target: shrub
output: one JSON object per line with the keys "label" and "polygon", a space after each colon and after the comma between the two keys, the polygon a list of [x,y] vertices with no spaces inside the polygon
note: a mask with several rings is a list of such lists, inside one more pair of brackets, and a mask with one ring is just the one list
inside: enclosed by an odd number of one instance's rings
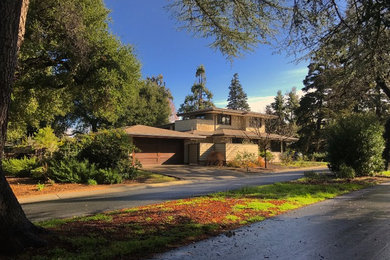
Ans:
{"label": "shrub", "polygon": [[93,185],[97,185],[97,181],[93,179],[88,179],[87,184],[93,186]]}
{"label": "shrub", "polygon": [[138,176],[139,168],[143,167],[142,166],[141,164],[137,159],[133,166],[132,160],[126,159],[119,161],[117,168],[118,171],[124,179],[134,179]]}
{"label": "shrub", "polygon": [[316,152],[312,154],[312,160],[314,161],[318,161],[322,162],[327,161],[327,153],[323,152],[325,153],[318,153]]}
{"label": "shrub", "polygon": [[66,183],[88,183],[92,180],[94,180],[99,184],[107,184],[122,183],[122,177],[118,171],[114,169],[100,169],[93,163],[91,163],[87,160],[79,161],[74,158],[72,159],[57,161],[52,161],[49,170],[49,178],[57,182]]}
{"label": "shrub", "polygon": [[267,161],[268,162],[270,162],[274,159],[274,155],[269,151],[264,152],[266,151],[260,151],[259,155],[265,159],[266,157]]}
{"label": "shrub", "polygon": [[40,180],[47,179],[47,169],[45,167],[41,166],[31,170],[31,176],[32,178]]}
{"label": "shrub", "polygon": [[60,145],[58,150],[53,154],[53,158],[58,161],[61,160],[66,160],[72,158],[77,158],[80,152],[87,141],[86,140],[85,136],[80,137],[68,138],[63,138],[61,141],[61,145]]}
{"label": "shrub", "polygon": [[51,156],[54,152],[58,150],[59,143],[59,139],[55,136],[53,129],[50,127],[46,127],[38,130],[38,131],[34,136],[32,142],[32,146],[37,152],[43,156],[47,155]]}
{"label": "shrub", "polygon": [[239,168],[251,168],[255,167],[259,165],[259,160],[258,156],[255,155],[255,153],[250,153],[245,151],[243,152],[238,152],[234,160],[228,162],[227,165],[227,166]]}
{"label": "shrub", "polygon": [[109,169],[98,169],[97,173],[94,177],[95,180],[100,184],[112,184],[121,183],[123,178],[122,179],[122,175],[116,169],[112,169],[108,168]]}
{"label": "shrub", "polygon": [[257,158],[257,165],[261,167],[265,167],[265,161],[263,157],[259,156]]}
{"label": "shrub", "polygon": [[235,160],[231,160],[233,161],[228,161],[227,164],[228,167],[240,168],[241,167],[241,163]]}
{"label": "shrub", "polygon": [[327,141],[328,143],[328,157],[331,169],[336,173],[340,171],[341,165],[352,167],[355,170],[356,176],[370,175],[381,170],[384,164],[383,165],[382,153],[384,149],[384,141],[382,136],[383,128],[375,116],[364,114],[356,114],[348,117],[342,118],[332,125],[328,131]]}
{"label": "shrub", "polygon": [[16,177],[26,177],[31,175],[31,171],[39,166],[38,161],[36,157],[27,158],[26,156],[21,159],[13,159],[3,160],[2,163],[2,168],[5,173]]}
{"label": "shrub", "polygon": [[87,159],[91,163],[96,164],[99,168],[104,169],[109,169],[107,168],[116,169],[120,161],[125,160],[129,160],[129,154],[135,149],[131,142],[130,137],[122,130],[118,129],[116,130],[104,130],[97,133],[84,136],[83,145],[81,150],[78,155],[78,158],[81,160]]}
{"label": "shrub", "polygon": [[347,166],[344,164],[342,164],[339,169],[336,173],[336,177],[339,178],[346,178],[350,179],[355,178],[355,170],[351,167]]}
{"label": "shrub", "polygon": [[287,164],[289,164],[293,162],[294,158],[294,152],[292,151],[287,151],[283,153],[282,153],[280,157],[282,163]]}
{"label": "shrub", "polygon": [[90,177],[95,175],[97,169],[94,164],[89,164],[88,160],[80,161],[73,159],[67,159],[69,160],[52,161],[49,167],[49,178],[57,182],[66,183],[85,183]]}

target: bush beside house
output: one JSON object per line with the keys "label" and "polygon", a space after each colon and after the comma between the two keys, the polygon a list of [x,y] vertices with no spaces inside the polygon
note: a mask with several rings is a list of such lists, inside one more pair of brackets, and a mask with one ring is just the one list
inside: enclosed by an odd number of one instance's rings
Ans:
{"label": "bush beside house", "polygon": [[384,163],[382,157],[385,143],[382,136],[384,131],[383,127],[375,116],[368,114],[356,114],[340,119],[330,127],[327,138],[328,148],[328,157],[331,170],[335,172],[336,175],[352,177],[355,174],[348,168],[352,168],[357,176],[371,175],[383,169]]}

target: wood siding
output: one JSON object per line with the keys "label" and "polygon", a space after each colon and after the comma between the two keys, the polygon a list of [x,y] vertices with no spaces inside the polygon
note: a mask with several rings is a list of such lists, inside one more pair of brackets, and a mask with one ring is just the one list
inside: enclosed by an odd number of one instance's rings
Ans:
{"label": "wood siding", "polygon": [[151,138],[140,138],[134,137],[133,141],[136,146],[141,151],[135,153],[135,158],[139,160],[143,164],[147,165],[160,164],[182,164],[184,161],[184,144],[183,140],[173,139]]}

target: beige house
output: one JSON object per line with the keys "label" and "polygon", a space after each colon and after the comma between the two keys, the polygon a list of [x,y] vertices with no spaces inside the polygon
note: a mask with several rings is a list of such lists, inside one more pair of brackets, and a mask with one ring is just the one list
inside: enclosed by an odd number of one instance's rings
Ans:
{"label": "beige house", "polygon": [[140,150],[133,155],[144,165],[157,164],[205,164],[209,153],[213,151],[221,152],[224,156],[225,161],[233,160],[239,152],[246,152],[258,154],[259,149],[258,144],[258,140],[268,140],[271,144],[271,152],[275,154],[276,162],[288,143],[298,139],[279,135],[266,133],[265,128],[265,120],[275,118],[274,116],[255,112],[233,110],[217,108],[211,108],[188,113],[177,114],[183,119],[159,128],[139,125],[124,128],[125,132],[132,138],[133,142]]}
{"label": "beige house", "polygon": [[218,151],[225,155],[225,161],[229,161],[234,159],[238,152],[248,152],[258,154],[258,140],[266,140],[270,142],[271,151],[275,156],[275,161],[278,161],[281,153],[285,150],[286,144],[297,140],[296,138],[266,133],[265,128],[265,120],[276,118],[275,116],[256,112],[234,110],[218,108],[210,108],[188,113],[177,114],[183,118],[177,121],[169,126],[172,130],[189,133],[199,136],[205,137],[205,139],[189,140],[184,141],[184,162],[192,164],[203,163],[205,162],[209,153],[213,151]]}

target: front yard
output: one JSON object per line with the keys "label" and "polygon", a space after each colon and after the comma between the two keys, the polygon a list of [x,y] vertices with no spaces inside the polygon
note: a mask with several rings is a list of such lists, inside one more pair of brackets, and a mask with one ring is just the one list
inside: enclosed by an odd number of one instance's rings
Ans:
{"label": "front yard", "polygon": [[18,258],[29,259],[33,256],[40,259],[51,259],[55,258],[70,259],[115,259],[119,258],[134,259],[142,258],[199,240],[225,232],[228,237],[235,234],[229,230],[281,214],[287,211],[301,207],[369,186],[389,179],[371,177],[347,180],[323,178],[317,179],[309,179],[305,178],[295,181],[262,186],[248,187],[238,190],[211,194],[207,196],[198,197],[115,211],[98,214],[93,216],[45,221],[37,224],[51,231],[46,237],[49,242],[49,247],[40,249],[28,251]]}
{"label": "front yard", "polygon": [[[41,183],[38,181],[31,178],[26,178],[6,177],[13,191],[18,198],[28,197],[30,196],[48,194],[54,193],[93,190],[103,189],[112,185],[105,184],[93,185],[73,183]],[[147,171],[142,170],[138,170],[137,177],[133,180],[126,180],[122,183],[127,184],[154,183],[168,182],[177,180],[176,178]],[[112,184],[115,185],[123,185],[121,184]]]}

